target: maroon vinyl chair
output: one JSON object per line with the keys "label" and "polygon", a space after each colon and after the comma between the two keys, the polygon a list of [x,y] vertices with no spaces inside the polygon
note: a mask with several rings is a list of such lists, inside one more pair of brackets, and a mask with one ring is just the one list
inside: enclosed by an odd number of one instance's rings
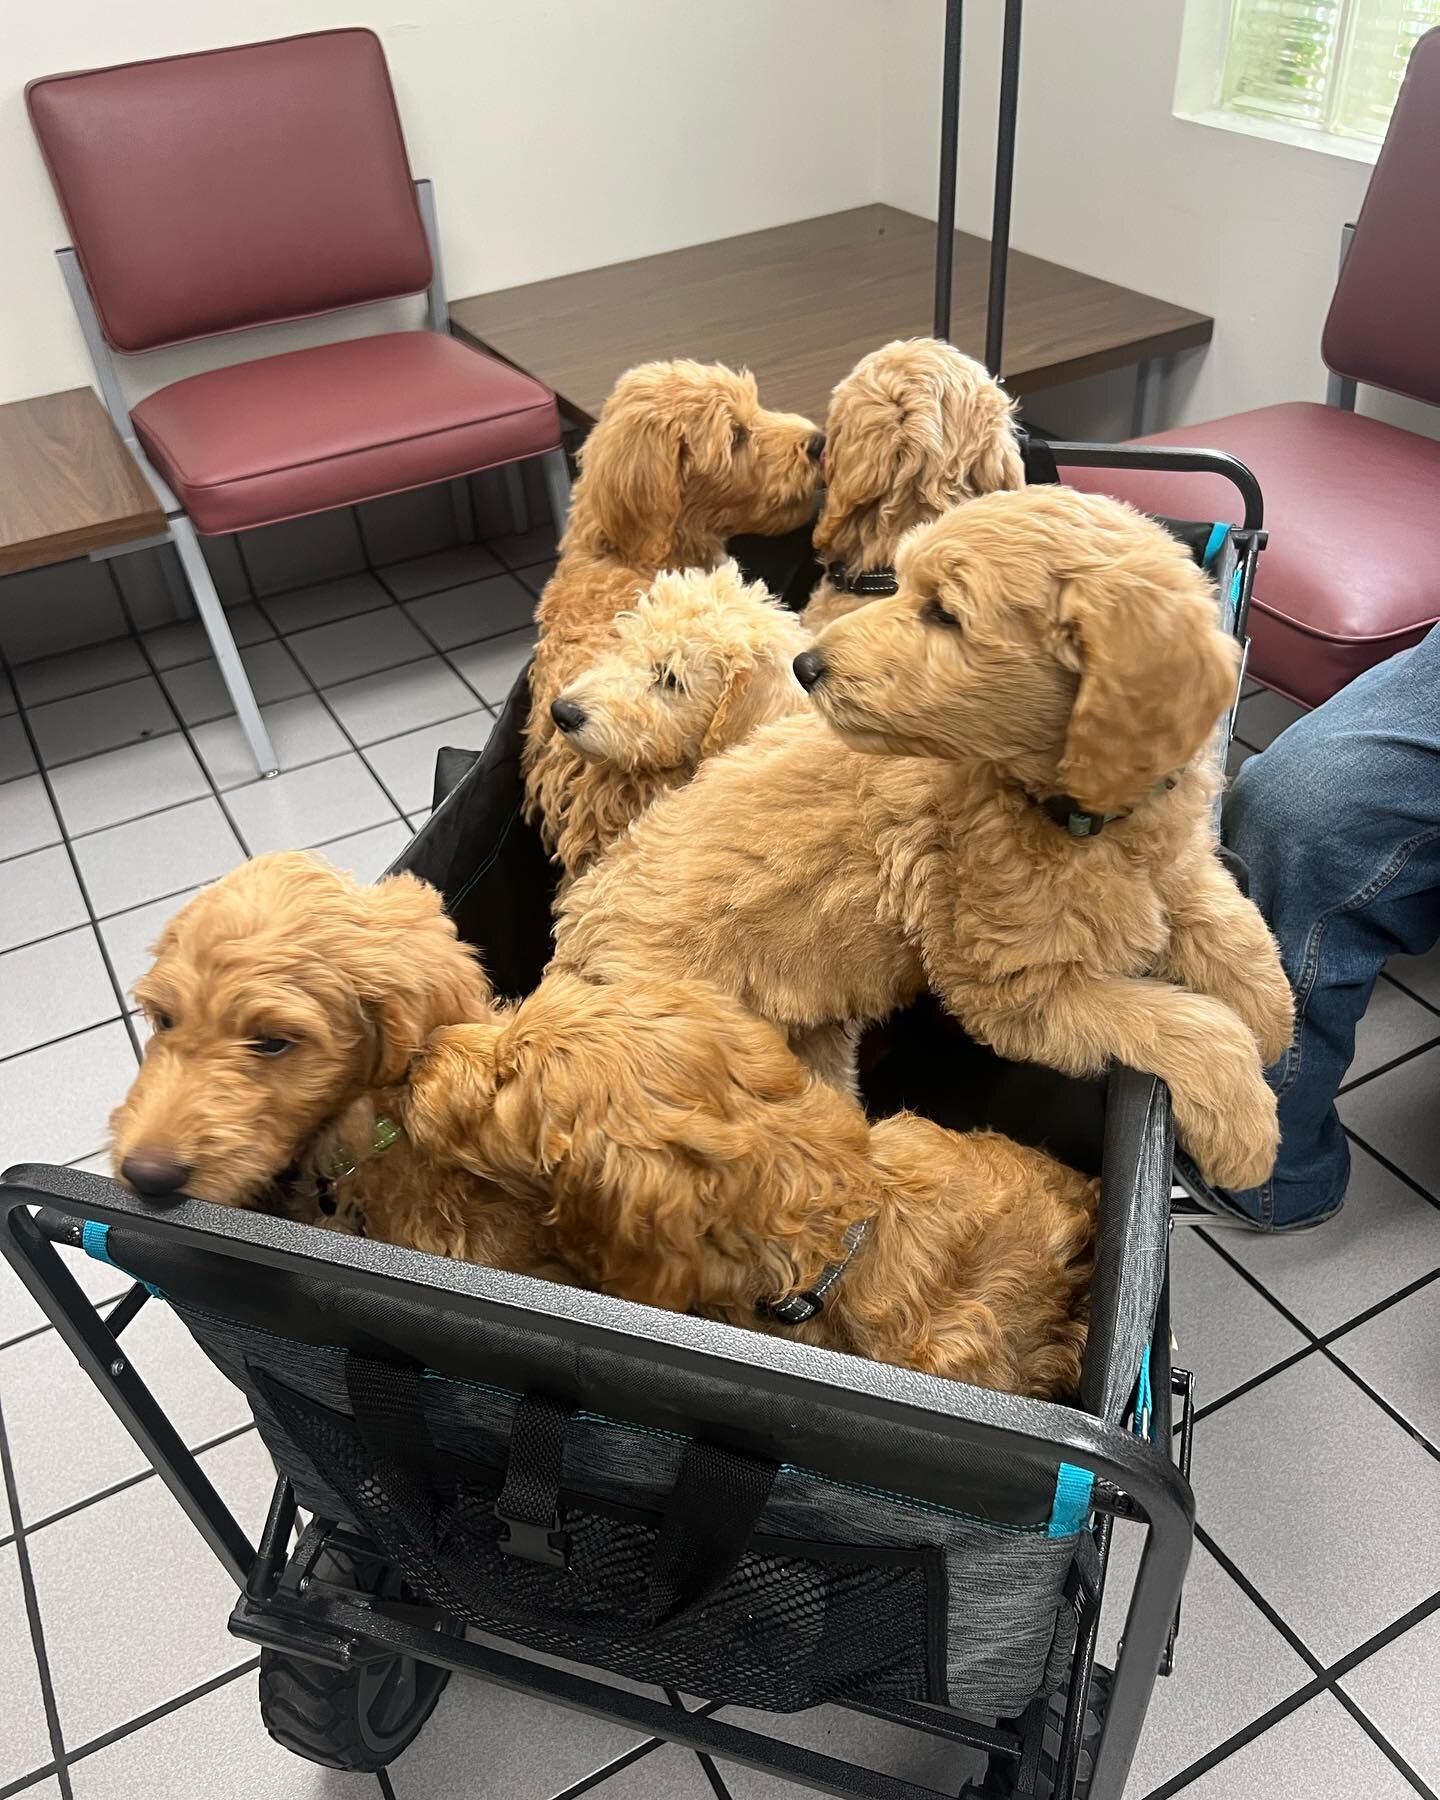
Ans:
{"label": "maroon vinyl chair", "polygon": [[[1354,413],[1357,382],[1440,406],[1440,33],[1437,28],[1416,43],[1358,221],[1351,227],[1322,339],[1322,354],[1331,374],[1327,405],[1294,401],[1142,437],[1142,444],[1220,448],[1252,467],[1261,482],[1270,534],[1250,611],[1250,674],[1306,706],[1321,703],[1367,668],[1420,640],[1440,616],[1440,443]],[[1207,478],[1106,474],[1102,469],[1064,472],[1075,485],[1118,494],[1151,511],[1234,518],[1234,492],[1218,478],[1204,495]]]}
{"label": "maroon vinyl chair", "polygon": [[[558,527],[563,526],[570,487],[555,396],[523,373],[450,337],[430,184],[413,180],[382,48],[371,30],[344,29],[39,79],[27,86],[28,111],[73,241],[58,254],[108,409],[166,507],[169,531],[259,772],[273,775],[277,761],[196,536],[237,532],[434,483],[453,482],[463,518],[469,495],[459,477],[540,457]],[[182,378],[127,408],[112,359],[264,325],[304,318],[426,291],[428,329],[382,333],[254,359]]]}

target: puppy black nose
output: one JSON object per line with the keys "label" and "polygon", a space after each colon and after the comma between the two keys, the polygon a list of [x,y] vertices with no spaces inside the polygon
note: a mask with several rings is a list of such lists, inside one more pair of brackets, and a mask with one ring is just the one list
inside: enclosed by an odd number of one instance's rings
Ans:
{"label": "puppy black nose", "polygon": [[125,1157],[121,1164],[121,1173],[126,1182],[140,1195],[150,1197],[168,1196],[182,1190],[192,1174],[192,1167],[159,1150],[142,1148]]}
{"label": "puppy black nose", "polygon": [[563,732],[572,732],[584,725],[587,716],[584,710],[577,702],[560,696],[552,702],[550,710],[555,725]]}
{"label": "puppy black nose", "polygon": [[811,690],[827,672],[827,665],[821,650],[811,648],[797,655],[793,662],[793,670],[797,680],[806,691]]}
{"label": "puppy black nose", "polygon": [[807,448],[810,459],[818,463],[822,458],[826,444],[826,435],[823,431],[816,433],[811,437]]}

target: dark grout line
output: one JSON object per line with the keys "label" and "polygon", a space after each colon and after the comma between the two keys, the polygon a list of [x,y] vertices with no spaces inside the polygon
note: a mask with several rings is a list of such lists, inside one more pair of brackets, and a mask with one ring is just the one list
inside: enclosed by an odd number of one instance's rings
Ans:
{"label": "dark grout line", "polygon": [[1348,1137],[1421,1198],[1440,1209],[1440,1198],[1433,1194],[1416,1179],[1374,1147],[1369,1141],[1358,1134],[1353,1128],[1346,1126],[1345,1130]]}
{"label": "dark grout line", "polygon": [[1207,1529],[1197,1522],[1194,1533],[1196,1539],[1257,1608],[1317,1678],[1328,1679],[1328,1672],[1323,1662],[1306,1644],[1250,1579],[1218,1545]]}
{"label": "dark grout line", "polygon": [[579,1797],[590,1792],[602,1783],[657,1750],[668,1746],[669,1740],[653,1737],[635,1745],[606,1764],[567,1786],[552,1796],[552,1800],[579,1800]]}
{"label": "dark grout line", "polygon": [[1440,1266],[1412,1281],[1390,1295],[1337,1326],[1325,1332],[1319,1340],[1319,1347],[1328,1348],[1336,1339],[1355,1330],[1440,1279]]}
{"label": "dark grout line", "polygon": [[0,1787],[0,1800],[10,1800],[11,1796],[20,1795],[31,1789],[46,1778],[58,1775],[58,1765],[52,1762],[21,1777],[16,1781]]}
{"label": "dark grout line", "polygon": [[707,1780],[715,1795],[717,1800],[732,1800],[732,1796],[719,1772],[713,1759],[708,1753],[697,1751],[694,1753]]}
{"label": "dark grout line", "polygon": [[[1307,1339],[1310,1347],[1319,1350],[1329,1363],[1347,1377],[1413,1439],[1439,1461],[1440,1450],[1348,1365],[1329,1348],[1331,1339],[1354,1327],[1360,1320],[1352,1320],[1322,1337],[1313,1332],[1301,1319],[1266,1289],[1262,1282],[1219,1244],[1209,1232],[1201,1230],[1200,1234],[1235,1272],[1266,1299]],[[1368,1310],[1364,1317],[1370,1319],[1384,1312],[1433,1279],[1436,1272],[1430,1274]],[[1210,1411],[1217,1411],[1236,1396],[1230,1395]]]}
{"label": "dark grout line", "polygon": [[1145,1800],[1168,1800],[1185,1789],[1326,1690],[1324,1679],[1316,1679],[1306,1684],[1157,1787],[1145,1796]]}
{"label": "dark grout line", "polygon": [[[324,693],[297,657],[296,662],[302,676],[310,686],[310,690],[327,712],[351,750],[358,755],[401,821],[408,825],[404,810],[399,804],[394,794],[365,758],[363,750]],[[253,579],[246,559],[237,539],[237,552],[256,604],[260,608],[262,615],[273,627],[274,623],[263,602],[255,591]],[[363,532],[360,528],[357,514],[356,523],[362,554],[368,558]],[[351,832],[337,834],[337,838],[356,834]],[[392,597],[388,604],[399,610]],[[382,607],[369,610],[377,612],[384,611]],[[358,829],[372,829],[375,827],[362,827]]]}
{"label": "dark grout line", "polygon": [[[392,602],[399,609],[431,647],[432,651],[443,660],[446,665],[468,691],[475,695],[479,705],[491,711],[491,703],[468,678],[420,621],[410,618],[409,614],[404,612],[404,604],[393,598],[393,590],[386,589],[392,592]],[[470,647],[468,644],[452,647],[457,650]],[[505,633],[495,633],[495,637],[509,635]],[[514,630],[523,630],[525,627],[515,627]],[[477,639],[476,643],[487,640]],[[362,548],[364,540],[362,531]],[[415,596],[421,598],[427,596]]]}
{"label": "dark grout line", "polygon": [[[35,759],[37,768],[62,835],[61,840],[76,883],[137,1062],[141,1060],[143,1054],[138,1034],[126,1008],[125,995],[117,976],[109,950],[99,929],[99,918],[58,802],[49,770],[45,764],[27,709],[16,691],[17,713]],[[13,676],[13,668],[0,650],[0,674]],[[111,564],[107,563],[110,579],[118,595],[120,590]],[[122,617],[129,619],[122,600]]]}
{"label": "dark grout line", "polygon": [[[61,1034],[56,1037],[32,1044],[22,1049],[0,1055],[0,1067],[12,1060],[39,1050],[46,1049],[66,1042],[107,1025],[115,1023],[123,1015],[117,1014]],[[96,926],[82,924],[71,928],[72,931],[96,930]],[[48,942],[53,940],[45,939],[38,942]],[[68,935],[67,932],[55,935]]]}
{"label": "dark grout line", "polygon": [[1440,1006],[1412,987],[1402,978],[1386,970],[1382,972],[1382,977],[1396,987],[1409,998],[1433,1013],[1440,1017]]}
{"label": "dark grout line", "polygon": [[33,1569],[29,1557],[26,1533],[3,1411],[0,1406],[0,1476],[3,1480],[14,1533],[13,1539],[37,1677],[40,1687],[56,1776],[63,1800],[74,1800],[66,1766],[65,1748],[50,1668]]}
{"label": "dark grout line", "polygon": [[1440,1610],[1440,1591],[1412,1608],[1329,1666],[1327,1676],[1331,1681],[1340,1682],[1357,1667],[1401,1636]]}
{"label": "dark grout line", "polygon": [[1224,1248],[1210,1228],[1198,1227],[1195,1233],[1214,1250],[1229,1266],[1237,1274],[1298,1330],[1312,1348],[1318,1346],[1320,1339],[1301,1319],[1271,1293],[1256,1275]]}
{"label": "dark grout line", "polygon": [[69,1753],[69,1762],[73,1763],[104,1749],[146,1727],[157,1722],[183,1707],[258,1669],[260,1659],[256,1656],[153,1709],[91,1740]]}
{"label": "dark grout line", "polygon": [[[183,717],[173,697],[160,677],[148,647],[141,641],[141,634],[136,630],[122,589],[115,574],[113,560],[106,563],[122,612],[140,645],[142,655],[161,689],[168,707],[196,762],[213,798],[217,803],[243,854],[249,855],[249,847],[197,747],[193,734],[194,728]],[[136,904],[150,904],[147,900]]]}
{"label": "dark grout line", "polygon": [[[158,1470],[150,1466],[86,1497],[68,1505],[26,1527],[27,1534],[32,1535],[78,1513],[138,1486],[155,1475]],[[226,1444],[256,1429],[253,1417],[246,1424],[238,1426],[190,1448],[191,1454],[197,1457]]]}
{"label": "dark grout line", "polygon": [[1384,1398],[1369,1382],[1344,1361],[1327,1345],[1321,1345],[1321,1353],[1330,1363],[1348,1377],[1400,1428],[1435,1460],[1440,1461],[1440,1447],[1430,1440],[1391,1403]]}
{"label": "dark grout line", "polygon": [[1424,1800],[1437,1800],[1434,1791],[1421,1778],[1348,1694],[1339,1686],[1332,1686],[1329,1690],[1335,1699],[1349,1714],[1397,1771]]}
{"label": "dark grout line", "polygon": [[[1249,1393],[1269,1380],[1316,1353],[1320,1346],[1311,1342],[1250,1378],[1222,1396],[1196,1409],[1193,1423],[1198,1424],[1211,1417],[1232,1402]],[[1177,1422],[1173,1430],[1178,1433],[1182,1426]]]}
{"label": "dark grout line", "polygon": [[1347,1095],[1402,1066],[1417,1057],[1440,1046],[1440,1034],[1411,1049],[1340,1087],[1337,1097]]}

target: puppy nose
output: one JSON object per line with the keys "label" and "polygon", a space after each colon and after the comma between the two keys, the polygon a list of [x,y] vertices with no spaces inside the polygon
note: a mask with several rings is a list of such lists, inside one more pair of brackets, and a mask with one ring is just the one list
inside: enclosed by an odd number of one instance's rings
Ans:
{"label": "puppy nose", "polygon": [[827,665],[821,650],[811,648],[797,655],[793,662],[793,670],[797,680],[806,691],[811,690],[827,672]]}
{"label": "puppy nose", "polygon": [[141,1196],[162,1198],[182,1190],[192,1173],[192,1166],[179,1161],[164,1151],[142,1147],[124,1158],[121,1164],[121,1173],[126,1182]]}
{"label": "puppy nose", "polygon": [[822,430],[812,435],[807,448],[810,459],[818,463],[822,459],[826,444],[826,435]]}
{"label": "puppy nose", "polygon": [[563,732],[570,732],[578,729],[585,723],[586,717],[584,709],[576,702],[562,696],[553,701],[550,709],[552,718],[556,726]]}

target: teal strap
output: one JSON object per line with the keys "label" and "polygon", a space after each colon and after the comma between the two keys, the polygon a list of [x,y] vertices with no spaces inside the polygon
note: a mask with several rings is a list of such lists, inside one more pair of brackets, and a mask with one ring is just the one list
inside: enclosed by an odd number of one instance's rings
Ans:
{"label": "teal strap", "polygon": [[109,1253],[108,1242],[110,1226],[91,1219],[83,1222],[81,1243],[84,1253],[96,1260],[117,1267]]}
{"label": "teal strap", "polygon": [[1218,522],[1213,525],[1202,556],[1203,567],[1209,569],[1218,555],[1231,529],[1230,524]]}
{"label": "teal strap", "polygon": [[1151,1437],[1150,1424],[1153,1407],[1150,1369],[1151,1349],[1148,1345],[1142,1353],[1134,1409],[1134,1429],[1136,1434],[1147,1438]]}
{"label": "teal strap", "polygon": [[1079,1532],[1090,1512],[1094,1478],[1092,1473],[1077,1466],[1061,1462],[1057,1472],[1055,1492],[1047,1533],[1051,1539],[1074,1536]]}
{"label": "teal strap", "polygon": [[[111,1226],[93,1220],[86,1220],[82,1224],[81,1247],[87,1255],[114,1268],[131,1279],[137,1279],[110,1255],[108,1242]],[[162,1290],[149,1281],[141,1281],[152,1297],[164,1298]]]}

